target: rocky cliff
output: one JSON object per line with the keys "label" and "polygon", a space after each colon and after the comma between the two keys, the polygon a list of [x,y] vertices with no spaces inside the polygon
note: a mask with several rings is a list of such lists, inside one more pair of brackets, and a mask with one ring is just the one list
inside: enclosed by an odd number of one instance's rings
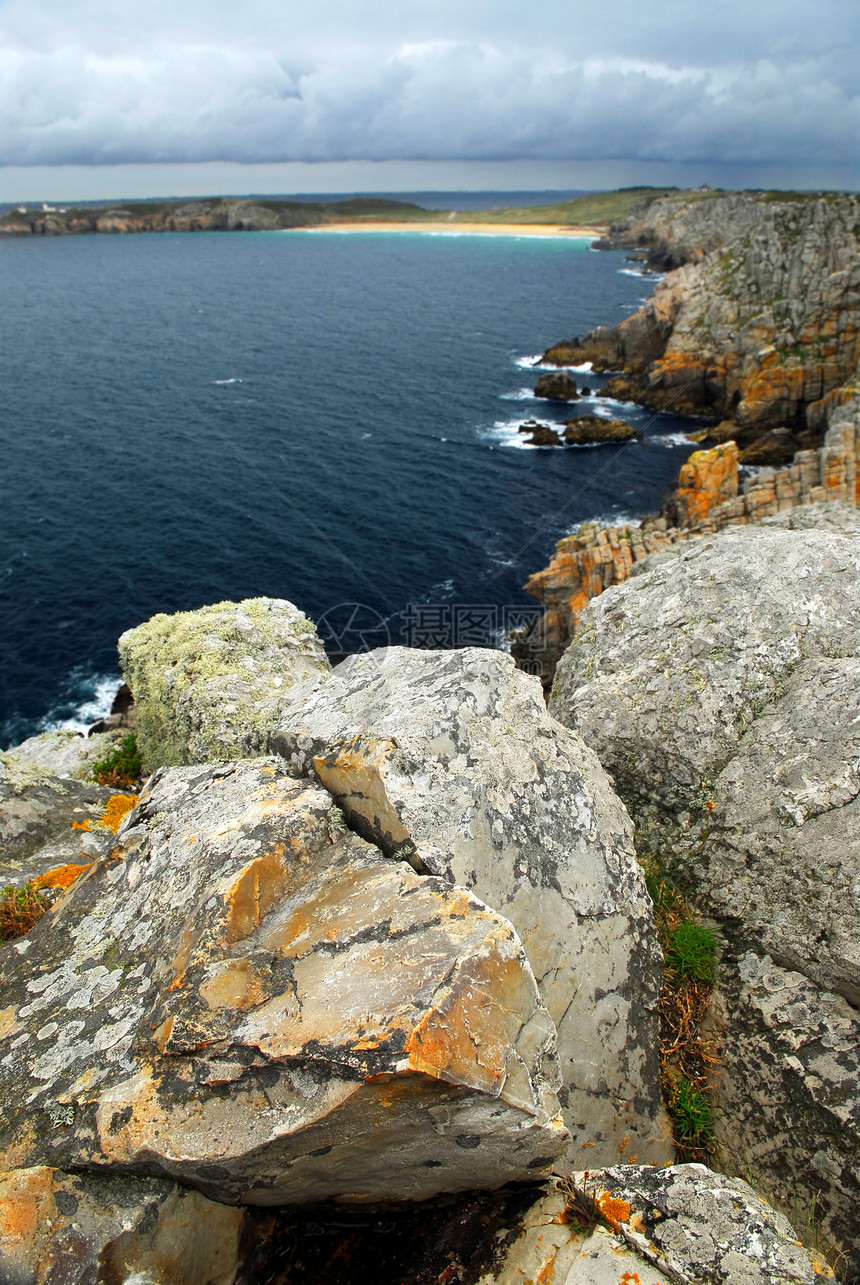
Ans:
{"label": "rocky cliff", "polygon": [[266,199],[216,198],[177,202],[135,202],[115,208],[101,206],[60,209],[12,211],[0,218],[0,236],[55,236],[102,233],[111,234],[150,232],[234,231],[274,230],[317,226],[342,218],[383,217],[395,218],[415,213],[419,208],[413,204],[371,197],[327,203]]}
{"label": "rocky cliff", "polygon": [[652,555],[727,527],[756,524],[792,511],[835,502],[854,508],[860,501],[858,454],[860,450],[860,398],[854,397],[843,405],[835,403],[829,408],[829,426],[821,447],[797,452],[791,465],[781,468],[763,467],[739,483],[739,451],[733,440],[713,449],[695,452],[681,469],[678,487],[666,498],[660,516],[647,519],[640,526],[600,527],[588,523],[560,541],[548,566],[532,575],[525,588],[544,605],[544,617],[529,633],[514,639],[514,652],[519,664],[530,672],[539,673],[546,687],[551,685],[556,665],[576,632],[579,620],[588,603],[609,587],[626,581]]}
{"label": "rocky cliff", "polygon": [[600,327],[586,335],[551,347],[543,358],[560,366],[592,361],[597,370],[622,372],[608,387],[610,392],[654,409],[708,417],[716,421],[708,436],[713,441],[736,440],[745,463],[786,463],[797,449],[819,445],[829,404],[855,390],[860,344],[860,200],[852,196],[818,197],[683,193],[658,199],[612,228],[604,246],[634,248],[650,257],[653,266],[672,269],[637,313],[612,329]]}
{"label": "rocky cliff", "polygon": [[[650,900],[633,847],[631,821],[592,750],[547,714],[539,685],[497,651],[419,652],[397,647],[350,658],[330,672],[312,627],[290,603],[263,599],[154,619],[123,637],[122,649],[153,774],[104,838],[54,887],[57,897],[36,925],[0,949],[0,1280],[16,1285],[233,1285],[374,1279],[382,1285],[512,1285],[529,1279],[564,1285],[666,1284],[810,1285],[833,1274],[819,1255],[804,1251],[788,1223],[743,1183],[694,1166],[659,1167],[673,1157],[658,1082],[656,1005],[662,970]],[[77,836],[105,823],[114,803],[80,786],[95,751],[83,738],[54,733],[2,756],[0,831],[19,835],[7,874],[18,890],[48,861],[64,825]],[[50,794],[53,811],[16,830],[21,808]]]}

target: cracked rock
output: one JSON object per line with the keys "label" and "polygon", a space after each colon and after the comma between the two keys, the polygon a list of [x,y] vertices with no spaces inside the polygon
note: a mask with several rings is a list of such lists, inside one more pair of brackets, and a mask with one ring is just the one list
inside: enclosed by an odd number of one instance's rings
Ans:
{"label": "cracked rock", "polygon": [[301,773],[314,773],[331,792],[354,828],[391,856],[467,888],[513,922],[537,977],[542,997],[558,1030],[564,1119],[573,1136],[572,1164],[615,1162],[624,1154],[661,1163],[673,1157],[662,1105],[658,1070],[656,1001],[662,972],[649,898],[633,850],[630,821],[591,750],[546,714],[539,681],[516,670],[509,655],[482,649],[440,652],[390,648],[349,658],[334,670],[331,678],[290,709],[269,743]]}
{"label": "cracked rock", "polygon": [[289,777],[276,759],[162,770],[150,780],[107,856],[81,877],[30,934],[0,951],[3,1003],[0,1013],[0,1165],[8,1169],[37,1166],[175,1178],[227,1203],[274,1204],[330,1199],[401,1200],[541,1176],[570,1140],[558,1114],[556,1036],[522,947],[510,923],[466,891],[385,860],[378,850],[334,822],[330,796],[318,786]]}

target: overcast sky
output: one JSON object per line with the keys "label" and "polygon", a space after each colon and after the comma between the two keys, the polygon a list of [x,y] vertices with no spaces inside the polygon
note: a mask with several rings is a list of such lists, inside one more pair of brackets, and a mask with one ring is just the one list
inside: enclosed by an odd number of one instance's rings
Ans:
{"label": "overcast sky", "polygon": [[[245,0],[228,8],[206,0],[149,0],[144,6],[109,0],[0,0],[0,163],[6,168],[5,199],[30,176],[89,174],[97,166],[110,195],[117,195],[115,166],[141,166],[140,175],[176,178],[161,190],[192,191],[192,182],[241,165],[249,176],[270,173],[274,188],[248,182],[245,190],[278,190],[284,175],[310,171],[303,190],[327,190],[313,179],[315,165],[367,161],[400,163],[363,171],[397,178],[375,187],[435,186],[424,179],[449,162],[485,162],[528,181],[507,186],[575,186],[576,162],[620,162],[741,168],[742,172],[833,173],[835,185],[844,185],[857,159],[860,130],[859,0],[663,0],[657,5],[621,0],[374,0]],[[411,172],[424,175],[415,185],[401,180]]]}

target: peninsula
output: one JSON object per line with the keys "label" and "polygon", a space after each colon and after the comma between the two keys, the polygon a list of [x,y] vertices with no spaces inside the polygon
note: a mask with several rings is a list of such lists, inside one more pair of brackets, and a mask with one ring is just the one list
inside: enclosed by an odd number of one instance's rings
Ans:
{"label": "peninsula", "polygon": [[89,234],[120,234],[140,232],[269,231],[296,229],[317,229],[333,231],[411,231],[554,235],[599,235],[608,231],[613,220],[624,218],[632,202],[652,200],[664,190],[644,188],[617,192],[595,193],[548,205],[465,211],[428,209],[413,203],[372,196],[358,196],[330,202],[305,201],[262,197],[126,202],[111,205],[26,208],[22,205],[0,217],[0,237],[53,236]]}

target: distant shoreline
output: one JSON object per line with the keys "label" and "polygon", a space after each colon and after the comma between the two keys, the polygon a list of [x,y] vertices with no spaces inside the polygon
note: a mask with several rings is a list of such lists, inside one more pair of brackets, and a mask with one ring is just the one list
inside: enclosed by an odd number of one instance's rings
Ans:
{"label": "distant shoreline", "polygon": [[330,223],[322,225],[282,230],[288,231],[320,233],[405,232],[431,233],[438,235],[453,235],[471,234],[505,236],[548,236],[581,239],[594,239],[602,234],[603,229],[594,227],[589,228],[557,224],[484,223],[469,221],[409,221],[397,222],[379,219],[371,221]]}

